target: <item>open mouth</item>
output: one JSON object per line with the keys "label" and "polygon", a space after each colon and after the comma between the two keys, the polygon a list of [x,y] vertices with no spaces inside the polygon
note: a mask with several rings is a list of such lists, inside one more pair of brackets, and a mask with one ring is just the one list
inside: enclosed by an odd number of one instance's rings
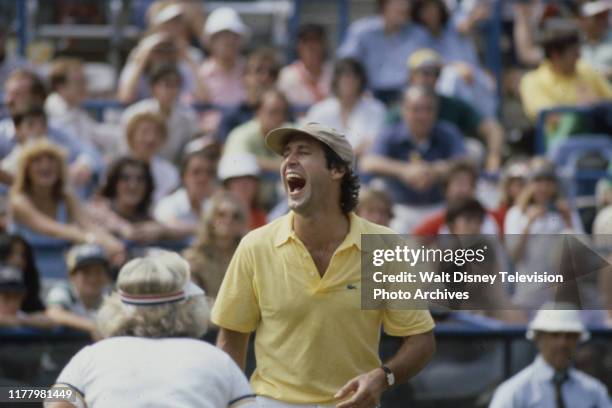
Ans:
{"label": "open mouth", "polygon": [[294,194],[298,193],[304,188],[306,184],[306,180],[302,177],[296,174],[288,174],[287,177],[287,183],[288,189],[290,194]]}

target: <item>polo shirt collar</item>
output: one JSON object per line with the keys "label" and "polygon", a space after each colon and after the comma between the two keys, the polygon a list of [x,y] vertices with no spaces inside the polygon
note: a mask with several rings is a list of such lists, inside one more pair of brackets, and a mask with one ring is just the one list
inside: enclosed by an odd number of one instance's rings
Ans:
{"label": "polo shirt collar", "polygon": [[393,143],[402,144],[408,144],[418,151],[423,152],[427,151],[431,146],[431,140],[434,135],[436,131],[436,125],[432,128],[430,136],[424,143],[417,144],[414,138],[404,120],[401,120],[398,124],[396,128],[391,137]]}
{"label": "polo shirt collar", "polygon": [[275,235],[274,240],[274,244],[276,248],[286,243],[289,239],[294,237],[294,232],[292,227],[293,223],[293,219],[294,215],[292,211],[291,211],[280,219],[280,223]]}
{"label": "polo shirt collar", "polygon": [[[362,220],[356,216],[354,212],[350,212],[348,215],[349,221],[349,231],[343,241],[338,248],[337,252],[354,246],[359,250],[361,250],[361,233],[362,229],[361,226]],[[291,239],[298,239],[293,228],[294,213],[291,211],[281,219],[280,224],[274,238],[274,244],[276,247],[280,247]]]}

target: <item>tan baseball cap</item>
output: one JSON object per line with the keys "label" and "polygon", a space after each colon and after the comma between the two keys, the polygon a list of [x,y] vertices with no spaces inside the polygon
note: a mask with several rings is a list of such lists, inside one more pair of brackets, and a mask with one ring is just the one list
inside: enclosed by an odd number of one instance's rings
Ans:
{"label": "tan baseball cap", "polygon": [[444,65],[443,59],[439,53],[432,49],[427,48],[423,48],[412,53],[407,60],[407,65],[409,69],[414,70],[422,68],[431,67],[440,67]]}
{"label": "tan baseball cap", "polygon": [[287,137],[294,135],[305,135],[316,139],[330,147],[341,159],[348,163],[352,164],[354,159],[354,153],[351,145],[348,141],[345,135],[334,129],[315,122],[311,122],[298,127],[288,127],[278,128],[271,131],[266,135],[265,140],[266,145],[274,152],[282,156]]}

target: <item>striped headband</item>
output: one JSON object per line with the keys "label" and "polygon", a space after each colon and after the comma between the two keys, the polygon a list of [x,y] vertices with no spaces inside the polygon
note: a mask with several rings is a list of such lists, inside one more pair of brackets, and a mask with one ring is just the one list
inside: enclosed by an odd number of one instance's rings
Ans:
{"label": "striped headband", "polygon": [[141,294],[135,295],[129,294],[121,290],[118,291],[121,302],[125,304],[139,306],[152,306],[183,301],[195,296],[205,295],[205,292],[198,286],[189,279],[188,281],[181,290],[176,292],[161,294]]}

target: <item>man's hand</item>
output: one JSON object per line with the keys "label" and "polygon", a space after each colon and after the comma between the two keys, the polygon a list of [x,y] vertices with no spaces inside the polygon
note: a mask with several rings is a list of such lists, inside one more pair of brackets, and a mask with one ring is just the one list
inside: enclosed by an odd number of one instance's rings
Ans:
{"label": "man's hand", "polygon": [[545,206],[541,205],[531,205],[527,210],[526,214],[528,218],[528,225],[531,226],[535,221],[537,219],[541,217],[546,214],[547,210]]}
{"label": "man's hand", "polygon": [[352,394],[350,398],[336,405],[337,408],[373,408],[379,406],[382,393],[387,389],[387,383],[385,373],[380,367],[367,373],[356,377],[351,380],[338,391],[334,397],[340,400]]}
{"label": "man's hand", "polygon": [[86,163],[80,162],[82,161],[77,161],[70,166],[69,170],[69,174],[71,179],[75,184],[79,186],[83,186],[87,184],[91,179],[93,175],[93,172],[90,166]]}
{"label": "man's hand", "polygon": [[435,181],[435,175],[428,163],[420,162],[418,163],[410,163],[406,165],[400,176],[402,183],[419,191],[423,191],[430,187]]}

